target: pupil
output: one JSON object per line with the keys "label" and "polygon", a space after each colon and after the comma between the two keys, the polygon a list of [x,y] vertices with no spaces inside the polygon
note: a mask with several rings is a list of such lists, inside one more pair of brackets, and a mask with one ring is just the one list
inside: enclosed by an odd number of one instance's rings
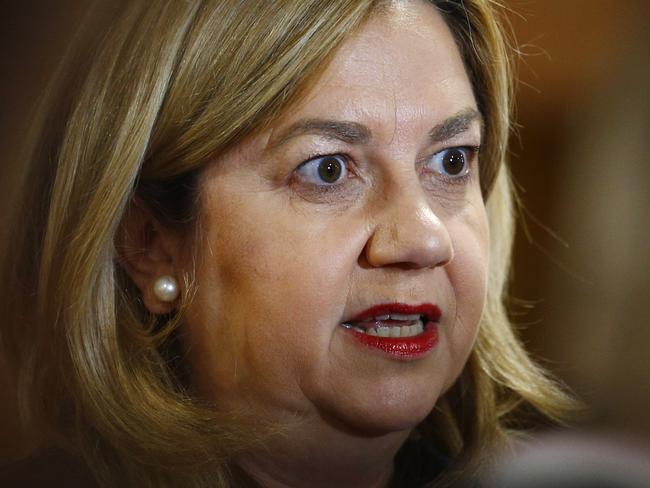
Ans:
{"label": "pupil", "polygon": [[337,181],[341,175],[342,171],[342,167],[340,162],[334,158],[325,158],[321,163],[318,168],[318,173],[322,180],[328,183],[333,183]]}
{"label": "pupil", "polygon": [[458,150],[453,150],[448,152],[443,161],[444,170],[448,173],[452,175],[456,175],[460,173],[463,169],[465,164],[464,157],[463,153]]}

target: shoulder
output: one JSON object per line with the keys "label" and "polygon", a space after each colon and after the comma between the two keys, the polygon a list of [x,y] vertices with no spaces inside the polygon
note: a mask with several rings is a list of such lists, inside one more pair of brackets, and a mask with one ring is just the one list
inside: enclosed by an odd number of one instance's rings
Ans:
{"label": "shoulder", "polygon": [[50,488],[63,487],[94,487],[98,485],[91,473],[83,461],[70,455],[59,449],[51,448],[31,455],[25,459],[6,465],[0,466],[0,486],[8,488],[19,487],[46,487]]}

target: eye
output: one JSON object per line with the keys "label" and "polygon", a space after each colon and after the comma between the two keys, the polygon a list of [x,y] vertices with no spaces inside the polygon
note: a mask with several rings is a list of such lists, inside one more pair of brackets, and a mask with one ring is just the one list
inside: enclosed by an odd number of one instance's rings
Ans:
{"label": "eye", "polygon": [[429,161],[426,166],[433,171],[452,178],[459,178],[465,176],[469,170],[469,163],[473,155],[477,150],[476,148],[466,147],[455,147],[440,151],[434,154]]}
{"label": "eye", "polygon": [[301,164],[296,171],[301,178],[315,185],[324,186],[331,186],[346,178],[348,171],[346,158],[341,155],[328,155],[313,158]]}

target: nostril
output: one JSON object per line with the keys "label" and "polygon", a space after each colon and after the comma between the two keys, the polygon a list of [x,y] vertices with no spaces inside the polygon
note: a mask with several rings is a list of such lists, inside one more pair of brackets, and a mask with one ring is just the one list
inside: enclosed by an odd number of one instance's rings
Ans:
{"label": "nostril", "polygon": [[447,231],[442,225],[435,229],[422,229],[411,223],[407,223],[401,229],[394,226],[377,226],[365,245],[363,253],[366,261],[370,267],[397,266],[404,268],[429,268],[448,265],[452,258],[451,245]]}
{"label": "nostril", "polygon": [[449,257],[442,260],[436,265],[439,267],[444,267],[448,265],[452,262],[454,255],[452,250],[450,257],[449,255]]}
{"label": "nostril", "polygon": [[409,197],[402,195],[399,199],[384,207],[383,211],[377,214],[373,227],[363,250],[364,260],[369,267],[398,266],[403,269],[431,268],[448,265],[453,256],[450,235],[444,221],[437,215],[429,205]]}

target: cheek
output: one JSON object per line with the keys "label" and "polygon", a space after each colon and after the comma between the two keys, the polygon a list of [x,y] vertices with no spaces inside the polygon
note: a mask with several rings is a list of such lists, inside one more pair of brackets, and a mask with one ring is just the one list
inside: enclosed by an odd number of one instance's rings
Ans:
{"label": "cheek", "polygon": [[[274,327],[274,333],[295,329],[308,333],[300,327],[319,315],[319,311],[328,310],[324,316],[333,317],[332,309],[341,307],[349,287],[350,266],[354,263],[348,246],[340,246],[341,240],[336,234],[327,232],[316,223],[307,219],[285,218],[276,214],[272,220],[266,215],[258,219],[255,225],[243,226],[226,233],[222,229],[214,239],[230,241],[216,258],[214,267],[228,307],[236,315],[243,314],[249,316],[264,317],[274,325],[284,321],[283,327]],[[258,324],[251,322],[246,330],[258,330]]]}
{"label": "cheek", "polygon": [[454,263],[449,268],[449,275],[451,283],[454,289],[459,306],[457,312],[461,316],[480,316],[485,300],[487,289],[489,242],[487,235],[487,226],[466,226],[458,233],[458,237],[454,243]]}
{"label": "cheek", "polygon": [[454,260],[448,267],[447,272],[454,295],[456,307],[453,325],[446,331],[452,365],[455,375],[459,374],[467,359],[475,341],[486,298],[488,266],[489,245],[487,221],[482,205],[476,212],[460,221],[450,228],[454,245]]}
{"label": "cheek", "polygon": [[[349,291],[351,271],[358,255],[357,242],[362,243],[364,237],[350,238],[349,226],[328,226],[324,220],[283,211],[280,205],[271,213],[273,199],[264,195],[226,204],[221,200],[204,224],[205,239],[197,272],[198,291],[192,307],[195,312],[188,324],[193,346],[190,361],[200,365],[196,375],[202,391],[212,397],[239,396],[244,387],[252,394],[262,394],[268,400],[298,409],[300,383],[327,361],[329,342],[340,317]],[[346,229],[346,235],[337,235],[336,229]]]}

